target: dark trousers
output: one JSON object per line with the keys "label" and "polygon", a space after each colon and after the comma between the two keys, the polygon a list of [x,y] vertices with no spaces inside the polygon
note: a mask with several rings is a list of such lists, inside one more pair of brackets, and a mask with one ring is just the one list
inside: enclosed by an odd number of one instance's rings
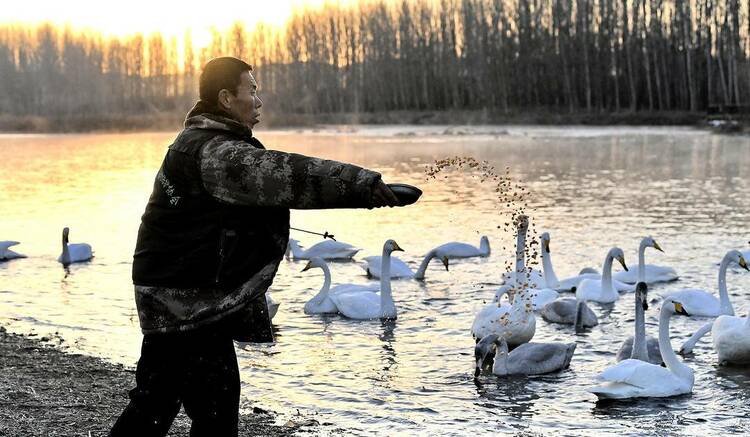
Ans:
{"label": "dark trousers", "polygon": [[192,421],[190,436],[237,436],[240,387],[238,367],[232,337],[227,330],[219,325],[185,332],[144,335],[141,353],[136,372],[136,387],[129,392],[130,401],[110,432],[110,437],[129,436],[165,436],[182,405]]}

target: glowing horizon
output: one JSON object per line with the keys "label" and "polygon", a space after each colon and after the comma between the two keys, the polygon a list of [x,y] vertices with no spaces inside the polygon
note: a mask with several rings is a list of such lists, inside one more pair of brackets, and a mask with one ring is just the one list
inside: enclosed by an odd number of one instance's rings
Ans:
{"label": "glowing horizon", "polygon": [[256,25],[262,23],[274,26],[282,26],[295,9],[320,6],[326,3],[351,3],[353,0],[273,0],[258,7],[258,2],[250,2],[238,0],[213,0],[208,8],[196,1],[182,2],[178,5],[172,2],[159,2],[143,0],[132,0],[126,4],[118,2],[108,3],[105,12],[99,8],[91,8],[91,2],[80,0],[70,0],[63,2],[48,0],[37,0],[17,4],[5,11],[0,19],[0,25],[34,26],[47,23],[62,27],[69,26],[75,30],[94,31],[106,36],[121,37],[137,34],[161,33],[165,38],[176,37],[181,38],[189,29],[195,48],[205,47],[211,42],[211,29],[228,29],[236,22],[240,22],[250,29]]}

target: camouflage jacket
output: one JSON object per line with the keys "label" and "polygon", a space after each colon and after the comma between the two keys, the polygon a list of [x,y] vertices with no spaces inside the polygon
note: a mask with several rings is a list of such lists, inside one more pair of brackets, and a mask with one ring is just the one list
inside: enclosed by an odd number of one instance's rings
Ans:
{"label": "camouflage jacket", "polygon": [[[291,153],[265,149],[247,128],[233,120],[219,115],[192,111],[185,123],[185,129],[178,137],[196,132],[205,135],[206,131],[216,132],[200,147],[197,162],[200,185],[216,202],[218,209],[223,205],[267,208],[306,209],[371,207],[371,189],[380,178],[378,173],[349,164]],[[191,329],[224,319],[229,315],[253,309],[256,314],[251,314],[244,319],[259,320],[260,329],[265,329],[270,323],[265,305],[265,293],[272,282],[286,247],[288,236],[288,221],[283,232],[272,236],[279,254],[257,271],[249,272],[247,278],[239,285],[229,289],[207,286],[191,287],[135,284],[135,295],[141,328],[144,334],[171,332]],[[180,204],[179,198],[187,193],[177,193],[160,169],[155,182],[170,198],[165,204]]]}

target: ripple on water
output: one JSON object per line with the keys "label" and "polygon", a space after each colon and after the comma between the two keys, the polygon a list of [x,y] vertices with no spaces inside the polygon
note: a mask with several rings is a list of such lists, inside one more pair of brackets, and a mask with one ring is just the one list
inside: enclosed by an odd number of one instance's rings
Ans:
{"label": "ripple on water", "polygon": [[[538,320],[535,341],[576,341],[577,347],[571,368],[555,374],[525,378],[473,377],[473,342],[468,331],[476,311],[494,296],[506,259],[512,255],[513,238],[496,227],[507,220],[494,209],[494,194],[467,174],[425,183],[422,164],[458,154],[488,161],[498,168],[511,167],[513,178],[524,180],[533,194],[531,214],[539,232],[549,231],[557,276],[571,276],[587,265],[600,269],[605,254],[612,245],[624,249],[628,264],[635,265],[639,238],[651,234],[667,252],[647,252],[647,262],[674,266],[682,280],[649,289],[654,309],[647,312],[647,333],[656,335],[658,306],[664,293],[689,286],[717,290],[717,263],[728,248],[747,249],[746,224],[750,215],[750,157],[746,137],[720,137],[682,129],[603,129],[508,127],[508,135],[495,136],[496,127],[481,128],[467,136],[441,135],[448,127],[363,128],[354,133],[259,133],[269,147],[353,162],[382,171],[385,180],[419,185],[425,193],[418,204],[404,209],[317,211],[293,211],[292,225],[329,232],[363,249],[356,258],[380,254],[384,239],[393,238],[407,251],[398,256],[415,269],[428,249],[450,240],[477,243],[481,235],[490,235],[492,250],[490,258],[452,262],[448,273],[439,262],[431,263],[425,281],[393,281],[393,294],[399,308],[399,319],[393,323],[345,320],[337,316],[305,316],[301,307],[322,286],[322,273],[301,271],[305,262],[283,261],[270,293],[282,304],[274,323],[278,330],[276,345],[248,345],[238,351],[244,400],[280,412],[314,412],[356,435],[418,433],[449,435],[501,433],[587,434],[593,431],[620,435],[749,433],[750,371],[719,368],[708,337],[684,361],[697,371],[694,394],[670,399],[602,404],[586,391],[598,373],[611,363],[622,339],[632,333],[633,308],[632,293],[611,306],[593,306],[601,324],[582,333]],[[11,329],[60,332],[74,348],[133,366],[141,346],[130,278],[130,265],[139,221],[163,153],[174,134],[151,134],[0,137],[4,155],[0,170],[15,175],[13,180],[0,180],[0,238],[18,239],[29,258],[0,264],[0,314]],[[66,272],[56,263],[61,227],[70,226],[76,240],[92,243],[96,256],[92,263],[75,265]],[[731,267],[726,280],[738,315],[749,310],[750,274]],[[333,283],[368,283],[361,266],[354,262],[331,264]],[[706,320],[675,317],[671,334],[675,347]],[[299,234],[304,245],[316,242]],[[406,129],[416,136],[397,136]],[[65,172],[71,164],[82,171]],[[77,154],[57,153],[74,148]]]}

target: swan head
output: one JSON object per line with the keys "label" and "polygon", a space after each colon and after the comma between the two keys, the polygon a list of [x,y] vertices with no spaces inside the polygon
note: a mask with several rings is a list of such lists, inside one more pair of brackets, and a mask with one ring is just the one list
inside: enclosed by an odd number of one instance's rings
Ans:
{"label": "swan head", "polygon": [[642,243],[645,247],[652,247],[657,250],[661,252],[665,252],[664,251],[654,239],[650,236],[647,236],[643,238]]}
{"label": "swan head", "polygon": [[515,221],[514,219],[515,224],[519,231],[526,231],[528,227],[529,219],[528,221],[528,216],[522,214],[517,216],[516,215]]}
{"label": "swan head", "polygon": [[313,268],[324,268],[325,265],[326,267],[326,263],[322,258],[318,257],[312,257],[303,269],[302,272],[306,271]]}
{"label": "swan head", "polygon": [[623,250],[617,247],[610,249],[609,256],[616,260],[621,264],[625,271],[628,271],[628,268],[625,262],[624,254]]}
{"label": "swan head", "polygon": [[641,304],[644,311],[646,311],[648,308],[647,294],[648,290],[647,284],[644,282],[638,282],[636,286],[636,297],[637,301]]}
{"label": "swan head", "polygon": [[550,236],[548,232],[544,232],[540,237],[541,244],[542,248],[544,251],[544,253],[550,253],[549,244],[550,246]]}
{"label": "swan head", "polygon": [[685,309],[681,302],[675,300],[669,297],[664,300],[662,307],[662,312],[666,311],[671,314],[678,314],[682,315],[689,316],[689,314]]}
{"label": "swan head", "polygon": [[476,364],[474,376],[476,379],[480,374],[482,369],[489,364],[489,363],[493,358],[496,352],[497,344],[496,344],[498,337],[496,334],[488,334],[480,340],[477,343],[475,347],[475,358]]}
{"label": "swan head", "polygon": [[62,237],[65,242],[67,242],[69,237],[69,229],[68,227],[64,227],[62,233]]}
{"label": "swan head", "polygon": [[731,250],[726,254],[725,258],[729,258],[729,261],[737,263],[738,265],[746,270],[750,270],[748,267],[747,263],[742,254],[742,253],[736,250]]}
{"label": "swan head", "polygon": [[446,256],[442,256],[441,259],[442,262],[445,267],[446,271],[449,271],[449,258]]}
{"label": "swan head", "polygon": [[385,242],[384,247],[384,249],[383,247],[385,253],[389,254],[395,251],[403,251],[403,249],[397,244],[395,240],[390,239]]}

